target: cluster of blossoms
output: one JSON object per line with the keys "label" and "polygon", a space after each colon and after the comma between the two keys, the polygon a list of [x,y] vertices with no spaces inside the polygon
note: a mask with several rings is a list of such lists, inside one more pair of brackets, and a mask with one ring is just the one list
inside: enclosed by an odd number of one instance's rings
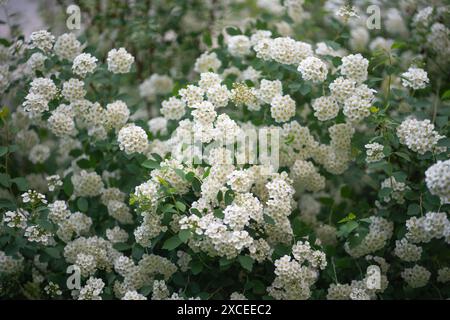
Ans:
{"label": "cluster of blossoms", "polygon": [[298,241],[292,248],[293,259],[288,254],[275,261],[275,272],[276,278],[272,284],[268,289],[268,291],[275,299],[301,300],[308,299],[311,294],[311,287],[316,281],[318,277],[318,272],[326,267],[327,263],[324,253],[319,250],[313,250],[308,242],[304,242]]}
{"label": "cluster of blossoms", "polygon": [[397,129],[397,135],[401,143],[405,145],[410,149],[420,154],[423,154],[428,151],[435,151],[433,150],[439,151],[439,148],[436,148],[438,141],[444,137],[434,130],[435,128],[433,124],[427,119],[422,121],[415,119],[408,119],[403,121]]}
{"label": "cluster of blossoms", "polygon": [[[434,8],[390,8],[383,13],[390,38],[372,37],[358,19],[360,0],[342,8],[339,1],[326,0],[325,11],[334,13],[320,24],[342,23],[345,36],[321,43],[305,37],[296,39],[293,26],[316,18],[304,9],[302,0],[256,1],[256,7],[277,17],[286,14],[293,23],[273,23],[248,23],[248,27],[207,34],[199,47],[209,47],[186,71],[185,61],[158,65],[158,59],[143,64],[140,49],[117,42],[118,49],[94,50],[69,33],[56,37],[44,30],[32,33],[28,52],[16,54],[26,57],[21,79],[12,65],[0,66],[0,88],[20,100],[10,116],[5,109],[0,110],[1,130],[6,142],[0,151],[6,173],[0,175],[0,297],[9,295],[7,279],[24,282],[23,289],[32,298],[166,300],[225,298],[240,300],[260,298],[289,299],[321,298],[362,300],[397,297],[399,284],[409,286],[404,295],[423,293],[447,297],[450,271],[445,251],[450,243],[448,132],[446,78],[431,67],[434,56],[437,70],[446,66],[450,31],[443,23],[446,10]],[[405,37],[411,32],[413,41],[425,35],[421,52],[394,42],[397,36]],[[81,275],[81,286],[75,291],[64,285],[69,265]],[[167,32],[160,40],[174,42],[169,51],[179,50],[177,36]],[[219,276],[231,284],[208,292]],[[14,83],[24,94],[11,91]],[[404,12],[412,22],[410,31]],[[250,140],[256,132],[258,142]]]}

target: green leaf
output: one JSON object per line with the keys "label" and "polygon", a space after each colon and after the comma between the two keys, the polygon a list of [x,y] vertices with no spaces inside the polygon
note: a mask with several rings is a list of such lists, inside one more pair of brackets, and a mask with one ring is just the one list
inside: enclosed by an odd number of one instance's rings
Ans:
{"label": "green leaf", "polygon": [[219,203],[222,202],[223,198],[223,194],[221,190],[220,190],[217,195],[217,199]]}
{"label": "green leaf", "polygon": [[353,213],[349,213],[347,216],[339,221],[337,222],[339,223],[343,223],[351,221],[355,219],[356,217],[357,216]]}
{"label": "green leaf", "polygon": [[80,168],[85,169],[91,168],[92,166],[91,167],[91,162],[87,159],[79,159],[81,160],[77,161],[77,164]]}
{"label": "green leaf", "polygon": [[203,265],[201,261],[197,260],[193,260],[192,262],[191,260],[190,266],[192,274],[195,275],[200,274],[203,269]]}
{"label": "green leaf", "polygon": [[300,88],[299,90],[302,95],[305,96],[309,93],[310,93],[312,88],[311,87],[309,84],[303,84]]}
{"label": "green leaf", "polygon": [[224,218],[224,214],[222,210],[223,209],[217,208],[215,209],[214,210],[214,216],[218,218],[222,219]]}
{"label": "green leaf", "polygon": [[405,182],[407,177],[407,174],[405,172],[397,171],[392,174],[394,178],[395,176],[396,181],[401,182]]}
{"label": "green leaf", "polygon": [[195,177],[192,181],[192,187],[195,192],[200,192],[201,190],[201,185],[200,181],[196,178]]}
{"label": "green leaf", "polygon": [[141,164],[142,167],[149,169],[155,169],[160,168],[160,163],[155,160],[147,160],[142,163]]}
{"label": "green leaf", "polygon": [[178,235],[179,239],[184,243],[186,243],[192,235],[191,231],[189,230],[181,230]]}
{"label": "green leaf", "polygon": [[270,225],[275,225],[275,223],[274,219],[270,216],[266,214],[264,214],[263,217],[265,222]]}
{"label": "green leaf", "polygon": [[420,206],[417,204],[414,203],[409,205],[407,211],[407,215],[414,216],[419,214],[420,212]]}
{"label": "green leaf", "polygon": [[11,186],[10,176],[9,175],[4,173],[0,173],[0,184],[5,187],[8,188]]}
{"label": "green leaf", "polygon": [[234,198],[234,192],[231,190],[227,190],[225,193],[225,205],[229,205],[233,202]]}
{"label": "green leaf", "polygon": [[178,176],[179,176],[183,179],[185,179],[185,172],[183,170],[176,168],[174,170]]}
{"label": "green leaf", "polygon": [[383,198],[387,197],[391,194],[392,190],[391,188],[383,188],[379,190],[378,194],[379,198]]}
{"label": "green leaf", "polygon": [[116,243],[112,246],[117,250],[123,252],[121,251],[125,251],[128,250],[132,248],[132,245],[125,243]]}
{"label": "green leaf", "polygon": [[210,47],[212,46],[212,42],[211,35],[209,32],[205,32],[203,35],[203,41],[206,45]]}
{"label": "green leaf", "polygon": [[447,90],[442,94],[441,99],[444,100],[450,99],[450,89],[448,90]]}
{"label": "green leaf", "polygon": [[438,128],[440,128],[444,127],[449,124],[448,123],[449,121],[448,116],[440,116],[436,117],[436,124]]}
{"label": "green leaf", "polygon": [[88,202],[86,198],[80,197],[77,201],[77,205],[78,209],[82,212],[87,212],[88,208]]}
{"label": "green leaf", "polygon": [[162,213],[177,213],[177,211],[175,209],[173,204],[165,204],[162,208],[162,210],[161,208]]}
{"label": "green leaf", "polygon": [[69,197],[72,195],[73,191],[73,185],[71,181],[71,175],[69,175],[64,178],[63,187],[63,189],[66,195]]}
{"label": "green leaf", "polygon": [[182,244],[182,242],[178,236],[173,236],[165,241],[162,248],[168,250],[173,250],[177,248],[178,246]]}
{"label": "green leaf", "polygon": [[226,32],[230,35],[234,36],[235,35],[240,35],[241,33],[241,32],[238,28],[232,27],[228,27],[227,29],[226,27]]}
{"label": "green leaf", "polygon": [[176,208],[182,212],[185,212],[186,210],[186,205],[183,203],[179,201],[178,200],[175,204]]}
{"label": "green leaf", "polygon": [[219,266],[221,267],[225,267],[231,265],[234,261],[235,260],[231,260],[224,257],[223,257],[219,259]]}
{"label": "green leaf", "polygon": [[211,167],[208,167],[205,171],[202,177],[202,179],[204,179],[208,177],[210,173]]}
{"label": "green leaf", "polygon": [[4,208],[12,210],[16,209],[16,205],[14,203],[7,199],[0,199],[0,208]]}
{"label": "green leaf", "polygon": [[396,41],[392,44],[391,49],[401,49],[407,47],[407,44],[404,42],[398,41]]}
{"label": "green leaf", "polygon": [[437,146],[441,147],[445,147],[450,148],[450,138],[443,138],[438,141]]}
{"label": "green leaf", "polygon": [[185,178],[188,182],[192,182],[195,178],[195,174],[193,172],[189,172],[185,174]]}
{"label": "green leaf", "polygon": [[0,157],[4,156],[8,151],[8,147],[4,146],[0,146]]}
{"label": "green leaf", "polygon": [[340,193],[343,198],[347,198],[348,199],[352,197],[352,191],[350,187],[346,185],[344,185],[341,189]]}
{"label": "green leaf", "polygon": [[411,159],[408,154],[407,154],[403,152],[396,152],[393,154],[395,154],[400,157],[408,161],[411,161]]}
{"label": "green leaf", "polygon": [[60,256],[60,251],[55,247],[48,247],[44,249],[45,254],[46,253],[53,258],[58,259],[62,256]]}
{"label": "green leaf", "polygon": [[359,226],[358,222],[354,221],[349,221],[339,227],[338,236],[343,237],[348,237],[349,234]]}
{"label": "green leaf", "polygon": [[28,190],[28,183],[26,179],[22,177],[18,177],[11,180],[11,181],[16,184],[18,188],[20,191],[24,191]]}
{"label": "green leaf", "polygon": [[247,256],[238,256],[238,260],[241,266],[245,269],[251,272],[253,268],[253,265],[254,261],[252,257],[245,255]]}

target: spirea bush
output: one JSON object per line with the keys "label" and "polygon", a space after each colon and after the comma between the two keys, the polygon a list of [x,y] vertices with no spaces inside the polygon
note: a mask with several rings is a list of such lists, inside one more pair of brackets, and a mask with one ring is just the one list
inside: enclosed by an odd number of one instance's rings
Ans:
{"label": "spirea bush", "polygon": [[[340,1],[279,1],[233,1],[243,16],[261,13],[261,18],[237,22],[235,27],[203,31],[194,36],[204,50],[185,68],[164,74],[154,72],[144,79],[145,44],[104,48],[97,49],[83,34],[65,33],[58,36],[45,29],[34,32],[26,39],[1,39],[0,87],[2,91],[0,166],[0,297],[36,299],[176,299],[443,299],[450,298],[450,171],[449,148],[450,51],[449,7],[440,3],[430,7],[418,0],[381,5],[382,28],[373,30],[367,28],[366,1],[354,1],[354,8]],[[114,25],[108,25],[105,35],[114,31]]]}

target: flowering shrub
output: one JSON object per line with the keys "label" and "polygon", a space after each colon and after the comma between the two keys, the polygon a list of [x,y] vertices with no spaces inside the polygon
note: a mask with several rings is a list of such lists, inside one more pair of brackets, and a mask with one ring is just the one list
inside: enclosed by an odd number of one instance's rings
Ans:
{"label": "flowering shrub", "polygon": [[[205,31],[201,37],[205,51],[176,77],[155,73],[136,84],[138,59],[127,46],[112,48],[102,54],[67,32],[57,37],[45,30],[31,33],[28,42],[3,40],[0,86],[5,95],[1,112],[1,160],[0,294],[1,298],[126,299],[371,299],[449,298],[450,294],[450,234],[449,85],[449,49],[448,6],[427,7],[404,0],[398,7],[383,7],[385,28],[369,34],[363,17],[365,1],[355,1],[357,7],[344,6],[337,1],[312,2],[288,1],[257,1],[256,9],[265,13],[263,18],[215,32]],[[307,26],[324,32],[295,32]],[[404,43],[405,34],[412,41]]]}

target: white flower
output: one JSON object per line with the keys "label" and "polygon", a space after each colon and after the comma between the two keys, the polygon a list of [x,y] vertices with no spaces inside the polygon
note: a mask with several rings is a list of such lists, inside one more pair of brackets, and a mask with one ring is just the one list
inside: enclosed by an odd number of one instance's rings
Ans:
{"label": "white flower", "polygon": [[73,72],[81,77],[85,77],[88,73],[93,73],[94,69],[96,68],[98,59],[90,54],[86,53],[82,53],[75,58],[73,62],[72,69]]}
{"label": "white flower", "polygon": [[369,61],[360,54],[356,54],[354,55],[349,55],[342,58],[342,63],[340,67],[340,71],[342,75],[346,76],[351,79],[355,80],[357,82],[364,82],[367,78],[368,74],[368,70]]}
{"label": "white flower", "polygon": [[72,78],[67,81],[63,83],[63,88],[61,92],[62,95],[70,102],[74,102],[74,101],[83,99],[86,94],[86,90],[84,88],[84,82],[74,78]]}
{"label": "white flower", "polygon": [[288,95],[283,96],[279,95],[272,99],[271,104],[271,115],[273,119],[277,122],[286,122],[295,115],[296,109],[295,101]]}
{"label": "white flower", "polygon": [[326,121],[335,118],[338,114],[340,109],[338,104],[332,96],[323,96],[314,100],[311,105],[314,111],[314,115],[318,120],[322,121]]}
{"label": "white flower", "polygon": [[55,37],[52,34],[45,30],[42,30],[34,32],[30,35],[31,44],[32,49],[33,48],[37,48],[45,52],[49,52],[52,48],[55,41]]}
{"label": "white flower", "polygon": [[177,120],[181,119],[184,115],[186,111],[186,107],[185,109],[186,104],[181,100],[174,97],[170,97],[169,99],[162,102],[162,107],[160,111],[161,113],[166,119],[171,120]]}
{"label": "white flower", "polygon": [[118,135],[118,139],[120,150],[124,150],[126,154],[131,154],[135,152],[139,153],[143,153],[147,150],[148,146],[148,138],[146,133],[141,127],[131,124],[120,129]]}
{"label": "white flower", "polygon": [[302,76],[304,80],[309,80],[315,83],[319,83],[324,81],[326,79],[328,71],[327,66],[323,61],[315,57],[310,56],[301,61],[297,71],[301,72]]}
{"label": "white flower", "polygon": [[405,145],[411,150],[420,154],[424,154],[428,151],[433,151],[437,144],[439,140],[444,137],[440,135],[434,130],[434,126],[429,119],[421,121],[414,119],[408,119],[403,121],[397,129],[397,135],[400,141],[400,143]]}
{"label": "white flower", "polygon": [[58,91],[56,86],[54,83],[51,79],[43,78],[35,78],[30,84],[30,93],[41,96],[48,101],[52,100],[56,95]]}
{"label": "white flower", "polygon": [[435,164],[429,167],[425,172],[425,178],[426,184],[431,194],[439,196],[443,204],[450,203],[450,159],[445,161],[439,161]]}
{"label": "white flower", "polygon": [[27,226],[27,220],[29,216],[29,213],[25,210],[19,208],[15,211],[8,211],[4,214],[3,221],[8,227],[12,228],[16,228],[25,229]]}
{"label": "white flower", "polygon": [[422,89],[426,87],[429,82],[427,72],[420,68],[414,67],[410,67],[407,72],[403,73],[402,76],[402,85],[405,87],[409,87],[415,90]]}
{"label": "white flower", "polygon": [[81,51],[81,46],[80,42],[76,38],[76,36],[72,33],[66,33],[58,37],[54,46],[54,50],[57,56],[61,59],[66,59],[72,61]]}
{"label": "white flower", "polygon": [[71,178],[72,183],[74,188],[74,193],[79,196],[86,197],[91,197],[99,195],[102,191],[104,187],[100,174],[99,176],[96,172],[88,172],[85,170],[83,170],[78,173],[74,174]]}
{"label": "white flower", "polygon": [[42,163],[46,161],[50,156],[50,149],[47,145],[39,144],[33,147],[29,152],[28,159],[34,164]]}
{"label": "white flower", "polygon": [[228,50],[229,52],[232,56],[241,57],[245,56],[251,53],[251,44],[250,40],[247,36],[241,35],[238,35],[234,36],[230,36],[227,40],[228,46]]}
{"label": "white flower", "polygon": [[134,57],[125,50],[125,48],[120,48],[118,49],[113,49],[108,52],[107,61],[108,66],[108,70],[116,74],[127,73],[129,72],[134,61]]}
{"label": "white flower", "polygon": [[423,267],[418,265],[414,265],[414,267],[410,268],[406,268],[401,274],[401,276],[410,287],[415,288],[419,288],[425,286],[429,281],[431,274],[428,270]]}
{"label": "white flower", "polygon": [[260,84],[260,87],[257,93],[259,99],[266,103],[271,103],[272,99],[276,96],[279,96],[283,94],[282,89],[282,83],[278,80],[271,81],[269,80],[263,79]]}
{"label": "white flower", "polygon": [[106,123],[113,128],[117,130],[124,126],[127,122],[129,118],[130,114],[130,112],[126,103],[120,100],[118,100],[112,103],[111,103],[106,106]]}
{"label": "white flower", "polygon": [[217,54],[213,52],[213,53],[204,52],[199,58],[198,57],[195,63],[194,70],[199,73],[209,72],[211,69],[214,73],[215,72],[221,67],[221,61],[217,58]]}
{"label": "white flower", "polygon": [[163,117],[157,117],[148,121],[149,130],[155,135],[155,136],[159,134],[163,135],[167,134],[167,119]]}
{"label": "white flower", "polygon": [[384,146],[380,144],[375,142],[375,143],[366,144],[365,146],[367,155],[366,160],[368,163],[375,162],[379,161],[385,157],[384,152],[383,154]]}

